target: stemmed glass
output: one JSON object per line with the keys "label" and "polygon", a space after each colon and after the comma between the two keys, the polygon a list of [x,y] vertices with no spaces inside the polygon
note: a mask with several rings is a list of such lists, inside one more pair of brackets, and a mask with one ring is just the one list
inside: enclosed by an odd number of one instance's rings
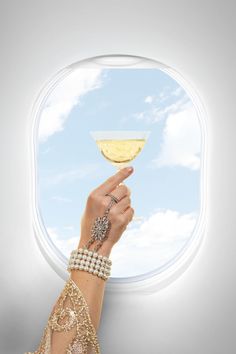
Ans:
{"label": "stemmed glass", "polygon": [[[100,151],[105,158],[106,159],[119,170],[130,165],[130,162],[134,160],[139,154],[142,150],[149,136],[150,131],[130,131],[91,131],[90,134],[95,141]],[[140,220],[140,217],[135,216],[132,220]]]}

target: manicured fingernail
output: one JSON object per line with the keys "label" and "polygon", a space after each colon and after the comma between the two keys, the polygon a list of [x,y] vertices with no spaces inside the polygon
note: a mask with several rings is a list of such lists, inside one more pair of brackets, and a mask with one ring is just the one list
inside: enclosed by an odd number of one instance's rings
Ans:
{"label": "manicured fingernail", "polygon": [[133,171],[133,167],[131,166],[130,166],[126,168],[127,172],[131,173]]}

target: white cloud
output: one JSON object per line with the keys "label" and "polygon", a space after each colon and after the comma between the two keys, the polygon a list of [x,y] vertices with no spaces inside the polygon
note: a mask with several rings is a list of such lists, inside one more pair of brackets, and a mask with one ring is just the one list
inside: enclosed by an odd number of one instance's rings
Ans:
{"label": "white cloud", "polygon": [[173,103],[165,106],[163,107],[154,107],[152,111],[152,118],[153,122],[157,122],[163,119],[169,118],[168,117],[169,115],[175,113],[182,111],[187,107],[191,105],[190,104],[188,97],[187,99],[187,96],[183,96]]}
{"label": "white cloud", "polygon": [[174,257],[181,249],[189,238],[190,238],[196,223],[197,217],[196,213],[180,214],[179,212],[171,210],[164,210],[156,212],[139,225],[126,230],[117,244],[112,251],[112,258],[113,262],[112,271],[112,276],[125,277],[146,273],[163,265]]}
{"label": "white cloud", "polygon": [[[173,210],[158,210],[139,224],[131,223],[124,233],[119,241],[112,250],[111,258],[113,262],[112,269],[112,277],[124,277],[133,276],[146,273],[164,265],[174,257],[182,248],[191,236],[197,221],[197,213],[192,213],[182,214]],[[59,233],[57,227],[48,227],[47,231],[52,241],[63,254],[68,257],[73,249],[78,246],[79,236],[75,235],[67,238],[62,238]],[[74,231],[74,226],[65,226],[64,230]]]}
{"label": "white cloud", "polygon": [[146,103],[152,103],[153,101],[153,96],[147,96],[144,101]]}
{"label": "white cloud", "polygon": [[177,90],[175,90],[171,93],[175,96],[179,96],[183,94],[184,92],[183,88],[180,86],[179,86],[175,89]]}
{"label": "white cloud", "polygon": [[58,84],[47,100],[46,105],[42,112],[40,121],[39,126],[39,140],[41,143],[46,141],[49,137],[56,133],[63,130],[65,122],[74,106],[80,103],[80,98],[90,91],[101,87],[102,83],[101,77],[102,69],[86,69],[78,69],[74,71],[70,74]]}
{"label": "white cloud", "polygon": [[75,229],[73,225],[67,225],[69,226],[65,226],[64,229],[70,231],[74,231],[74,229]]}
{"label": "white cloud", "polygon": [[53,149],[53,148],[54,147],[50,146],[45,149],[40,149],[39,152],[40,154],[45,155],[49,154]]}
{"label": "white cloud", "polygon": [[189,98],[181,87],[178,87],[176,90],[170,91],[166,89],[157,96],[148,96],[143,100],[151,106],[145,111],[135,113],[133,116],[136,120],[142,120],[150,124],[153,124],[165,119],[168,118],[169,115],[183,110],[190,106],[191,102]]}
{"label": "white cloud", "polygon": [[[101,175],[103,173],[98,163],[89,163],[78,167],[78,168],[69,170],[55,174],[49,171],[47,176],[46,177],[42,177],[42,183],[45,185],[55,185],[66,182],[66,183],[70,183],[78,180],[82,180],[89,177],[96,175],[97,176]],[[53,199],[58,201],[62,201],[62,198],[58,197],[53,197]]]}
{"label": "white cloud", "polygon": [[76,248],[77,248],[79,241],[79,236],[76,235],[76,236],[69,237],[65,239],[61,238],[59,235],[58,229],[54,227],[47,227],[47,230],[48,234],[52,241],[59,250],[67,257],[69,257],[72,250]]}
{"label": "white cloud", "polygon": [[152,161],[152,165],[157,167],[166,166],[173,166],[177,165],[189,168],[193,170],[196,170],[200,168],[200,158],[199,156],[201,143],[201,139],[200,128],[195,108],[192,105],[183,111],[175,113],[170,114],[167,119],[163,135],[163,140],[159,157]]}

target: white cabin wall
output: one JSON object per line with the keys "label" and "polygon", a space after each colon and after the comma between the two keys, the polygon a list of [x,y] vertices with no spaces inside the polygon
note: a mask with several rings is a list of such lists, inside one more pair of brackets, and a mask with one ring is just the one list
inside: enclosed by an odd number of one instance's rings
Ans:
{"label": "white cabin wall", "polygon": [[0,179],[1,197],[0,206],[1,224],[1,294],[0,311],[1,315],[0,354],[17,354],[36,349],[52,306],[64,283],[46,261],[36,243],[32,225],[32,217],[30,156],[31,108],[42,86],[60,69],[81,59],[104,54],[130,54],[152,58],[171,66],[182,73],[198,91],[208,113],[207,222],[204,241],[195,259],[182,276],[169,286],[151,295],[128,294],[106,294],[100,331],[102,354],[233,354],[236,348],[235,333],[235,270],[236,266],[235,185],[235,113],[235,41],[236,26],[234,1],[217,2],[209,0],[189,1],[132,0],[68,1],[4,1],[0,5],[0,39],[1,43],[0,70],[0,145],[1,170]]}

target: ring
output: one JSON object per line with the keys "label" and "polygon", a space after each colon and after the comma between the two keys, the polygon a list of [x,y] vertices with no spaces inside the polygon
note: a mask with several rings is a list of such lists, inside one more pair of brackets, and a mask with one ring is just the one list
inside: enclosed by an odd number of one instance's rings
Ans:
{"label": "ring", "polygon": [[112,200],[116,203],[120,202],[118,201],[120,200],[113,195],[108,193],[108,194],[105,195],[111,197]]}

